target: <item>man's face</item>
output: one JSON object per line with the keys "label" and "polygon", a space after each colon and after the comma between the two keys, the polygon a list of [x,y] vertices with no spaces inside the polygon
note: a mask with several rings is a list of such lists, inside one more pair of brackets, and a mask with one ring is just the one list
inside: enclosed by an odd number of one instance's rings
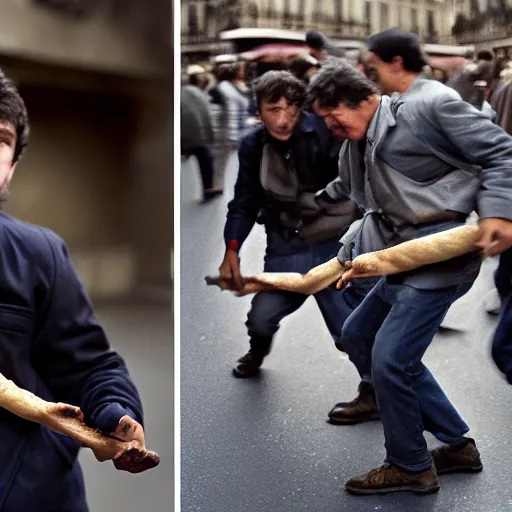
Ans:
{"label": "man's face", "polygon": [[290,105],[283,96],[277,103],[271,103],[264,100],[260,106],[260,117],[270,135],[274,138],[280,141],[285,141],[289,140],[293,133],[294,129],[298,122],[300,114],[300,109],[295,105]]}
{"label": "man's face", "polygon": [[311,48],[311,46],[309,52],[312,57],[314,57],[317,61],[321,62],[325,60],[327,56],[327,51],[324,49],[319,49]]}
{"label": "man's face", "polygon": [[358,141],[364,139],[372,118],[373,114],[368,107],[368,102],[364,102],[357,108],[350,108],[341,103],[335,109],[326,109],[319,107],[317,102],[315,102],[314,109],[315,113],[324,120],[327,126],[338,140],[344,140],[346,139]]}
{"label": "man's face", "polygon": [[398,75],[403,69],[403,65],[401,57],[396,57],[390,62],[385,62],[372,52],[367,52],[366,59],[366,67],[369,80],[370,79],[380,88],[381,93],[391,95],[396,89],[396,83]]}
{"label": "man's face", "polygon": [[5,200],[8,193],[8,188],[16,166],[13,161],[15,151],[16,137],[15,129],[10,123],[4,122],[0,122],[0,202]]}

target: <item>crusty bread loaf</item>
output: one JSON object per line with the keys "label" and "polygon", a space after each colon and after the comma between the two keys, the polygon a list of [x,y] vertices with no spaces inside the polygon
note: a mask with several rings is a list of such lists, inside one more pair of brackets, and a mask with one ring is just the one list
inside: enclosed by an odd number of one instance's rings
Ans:
{"label": "crusty bread loaf", "polygon": [[[473,225],[466,225],[402,243],[387,249],[357,256],[352,262],[345,262],[346,268],[342,266],[336,258],[314,268],[306,274],[290,273],[263,273],[255,276],[243,278],[244,288],[238,295],[244,295],[261,291],[283,290],[307,294],[313,294],[329,286],[341,277],[345,283],[353,279],[375,277],[404,272],[427,265],[442,262],[471,252],[476,251],[475,243],[478,237],[478,227]],[[215,284],[227,289],[235,290],[233,285],[219,277],[213,278],[207,277],[207,284]]]}
{"label": "crusty bread loaf", "polygon": [[442,262],[472,252],[476,250],[475,243],[478,236],[478,226],[467,225],[408,241],[387,249],[361,255],[355,258],[351,263],[350,275],[344,276],[344,280],[353,276],[359,278],[380,276],[404,272],[416,269],[426,265]]}

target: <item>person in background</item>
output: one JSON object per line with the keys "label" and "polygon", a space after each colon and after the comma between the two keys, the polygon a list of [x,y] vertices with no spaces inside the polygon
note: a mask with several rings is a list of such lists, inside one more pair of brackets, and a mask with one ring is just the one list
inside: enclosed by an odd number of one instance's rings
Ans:
{"label": "person in background", "polygon": [[382,94],[390,95],[394,93],[403,94],[410,88],[421,75],[427,63],[418,36],[398,28],[392,28],[376,34],[370,37],[367,42],[366,67],[366,76],[376,84]]}
{"label": "person in background", "polygon": [[215,106],[215,139],[214,180],[217,186],[223,189],[226,170],[230,160],[238,148],[240,140],[247,129],[247,121],[249,117],[249,90],[245,81],[244,74],[245,65],[241,62],[219,65],[214,72],[218,84],[214,87],[215,95],[218,99]]}
{"label": "person in background", "polygon": [[499,370],[504,373],[509,383],[512,384],[512,248],[500,255],[499,265],[495,275],[495,282],[501,303],[500,306],[500,318],[492,342],[492,357]]}
{"label": "person in background", "polygon": [[[335,205],[326,204],[316,205],[314,194],[336,177],[339,144],[332,145],[325,123],[315,115],[301,111],[305,96],[305,85],[288,71],[269,71],[260,77],[254,87],[262,123],[243,139],[239,149],[239,169],[233,199],[229,204],[224,234],[226,249],[219,271],[221,277],[232,283],[234,288],[241,289],[240,249],[256,222],[266,225],[267,243],[264,270],[271,272],[306,272],[320,263],[333,257],[339,250],[339,238],[353,221],[362,215],[352,201],[341,201]],[[274,336],[279,328],[281,320],[299,309],[307,299],[307,295],[285,292],[258,293],[253,300],[247,321],[250,349],[238,362],[233,371],[236,377],[251,377],[256,375],[265,357],[269,354]],[[340,320],[343,305],[336,290],[329,288],[314,295],[329,331],[338,344],[341,328]]]}
{"label": "person in background", "polygon": [[181,138],[181,154],[187,158],[193,155],[197,159],[200,171],[203,189],[203,202],[206,202],[223,193],[222,188],[213,188],[214,164],[212,149],[214,138],[212,119],[209,101],[205,92],[209,82],[204,67],[193,65],[187,69],[188,83],[182,86],[180,106]]}
{"label": "person in background", "polygon": [[295,58],[289,65],[289,71],[296,77],[307,85],[309,83],[310,77],[320,69],[320,64],[314,57],[310,56]]}
{"label": "person in background", "polygon": [[311,56],[321,63],[326,59],[327,55],[326,47],[327,39],[322,33],[315,31],[308,31],[306,34],[306,43],[309,49],[309,52]]}
{"label": "person in background", "polygon": [[448,76],[447,72],[443,69],[434,67],[433,69],[432,67],[432,74],[434,79],[444,84],[448,81]]}
{"label": "person in background", "polygon": [[461,96],[463,100],[468,102],[476,108],[491,116],[495,115],[486,99],[487,93],[492,83],[493,65],[493,54],[487,51],[481,51],[476,55],[475,60],[464,67],[461,72],[450,78],[446,83],[446,85],[456,90]]}
{"label": "person in background", "polygon": [[344,50],[336,47],[323,33],[316,31],[308,31],[306,34],[306,45],[308,46],[310,55],[316,59],[321,65],[327,61],[345,56]]}

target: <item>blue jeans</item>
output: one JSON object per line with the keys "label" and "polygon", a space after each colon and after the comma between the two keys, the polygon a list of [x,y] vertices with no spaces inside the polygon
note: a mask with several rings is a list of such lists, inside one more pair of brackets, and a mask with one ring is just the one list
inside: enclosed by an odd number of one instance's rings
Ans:
{"label": "blue jeans", "polygon": [[495,274],[495,284],[498,292],[502,301],[505,301],[508,296],[512,293],[512,249],[510,249],[501,254],[499,264]]}
{"label": "blue jeans", "polygon": [[500,370],[506,375],[508,382],[512,384],[512,249],[510,249],[500,256],[500,262],[495,277],[496,286],[502,300],[502,304],[499,322],[494,335],[492,343],[492,356],[495,363]]}
{"label": "blue jeans", "polygon": [[442,442],[450,444],[460,442],[469,428],[452,405],[437,382],[421,360],[451,304],[471,289],[472,283],[440,289],[429,290],[417,289],[404,284],[391,284],[386,278],[382,278],[345,323],[342,332],[342,344],[361,376],[371,375],[383,424],[388,462],[409,471],[423,471],[429,469],[432,463],[423,434],[426,429]]}
{"label": "blue jeans", "polygon": [[[271,230],[267,234],[267,248],[264,268],[264,272],[289,272],[306,273],[314,267],[324,263],[336,256],[339,249],[339,242],[335,240],[309,245],[296,235],[287,240]],[[277,291],[257,293],[253,300],[246,324],[250,338],[250,344],[252,349],[259,352],[267,352],[270,348],[273,337],[279,328],[281,320],[299,309],[307,299],[307,295],[291,292]],[[316,301],[329,331],[339,348],[342,320],[343,316],[348,317],[352,311],[341,299],[341,294],[332,286],[314,295]]]}

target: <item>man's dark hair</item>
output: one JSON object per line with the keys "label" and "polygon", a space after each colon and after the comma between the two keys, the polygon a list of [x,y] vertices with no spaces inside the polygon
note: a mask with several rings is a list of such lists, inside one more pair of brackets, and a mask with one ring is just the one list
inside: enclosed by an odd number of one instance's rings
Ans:
{"label": "man's dark hair", "polygon": [[230,81],[234,80],[237,76],[237,70],[233,63],[225,63],[217,66],[214,71],[214,74],[218,82],[226,81]]}
{"label": "man's dark hair", "polygon": [[307,83],[306,75],[311,68],[315,68],[316,69],[320,68],[320,65],[316,64],[301,57],[293,60],[289,65],[289,70],[294,76],[303,81]]}
{"label": "man's dark hair", "polygon": [[378,89],[374,83],[363,75],[353,66],[347,62],[339,60],[325,66],[317,73],[311,79],[308,89],[308,104],[312,105],[316,102],[320,108],[335,108],[341,103],[350,108],[357,108],[361,102],[378,93]]}
{"label": "man's dark hair", "polygon": [[277,103],[282,97],[291,105],[295,105],[302,109],[305,100],[306,90],[305,84],[288,71],[279,71],[273,70],[265,73],[256,80],[254,90],[258,107],[259,109],[263,101],[271,103]]}
{"label": "man's dark hair", "polygon": [[13,82],[7,78],[0,69],[0,122],[9,123],[14,127],[16,134],[16,138],[15,149],[13,159],[13,164],[19,160],[23,153],[28,143],[29,133],[29,127],[27,110],[25,104]]}
{"label": "man's dark hair", "polygon": [[372,52],[376,55],[383,61],[389,63],[396,57],[401,57],[403,61],[403,66],[405,70],[413,73],[420,73],[427,62],[418,37],[416,34],[406,32],[398,28],[392,28],[376,34],[372,36],[368,39],[368,50]]}
{"label": "man's dark hair", "polygon": [[483,50],[479,52],[478,51],[476,58],[477,60],[492,61],[494,60],[494,56],[493,53],[487,50]]}
{"label": "man's dark hair", "polygon": [[326,40],[325,36],[321,33],[316,31],[308,31],[305,38],[306,40],[306,44],[311,48],[318,50],[323,50],[326,45]]}
{"label": "man's dark hair", "polygon": [[205,78],[204,74],[195,74],[189,76],[189,84],[193,85],[197,87],[201,87],[203,86],[206,79]]}

